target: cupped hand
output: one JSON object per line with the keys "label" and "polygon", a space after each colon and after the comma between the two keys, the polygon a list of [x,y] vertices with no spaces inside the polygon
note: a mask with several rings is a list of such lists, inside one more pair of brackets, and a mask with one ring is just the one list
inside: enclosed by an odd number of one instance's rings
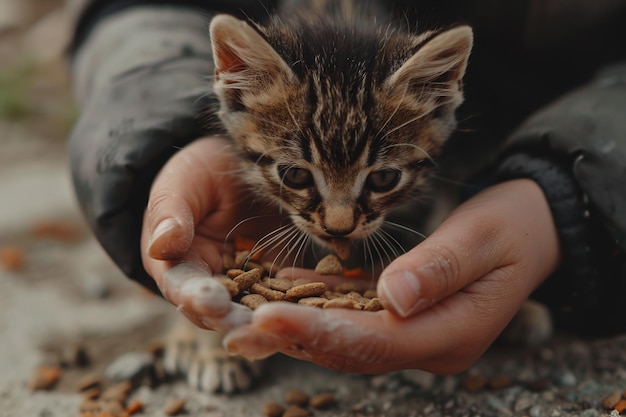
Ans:
{"label": "cupped hand", "polygon": [[260,358],[279,352],[337,370],[360,373],[378,373],[414,368],[441,374],[456,373],[466,369],[477,360],[502,331],[531,292],[556,268],[560,256],[558,238],[549,208],[541,189],[531,180],[516,180],[494,186],[477,195],[462,205],[426,240],[390,264],[380,276],[377,289],[386,310],[375,313],[334,309],[321,310],[284,303],[268,303],[254,312],[251,323],[228,332],[224,342],[228,350],[252,358]]}
{"label": "cupped hand", "polygon": [[238,235],[256,238],[277,227],[278,219],[267,212],[267,203],[263,206],[250,203],[253,199],[246,199],[244,186],[237,181],[237,159],[229,142],[223,138],[212,137],[198,140],[182,149],[169,160],[154,181],[144,219],[142,234],[142,255],[144,267],[155,280],[164,297],[177,307],[187,317],[198,326],[223,332],[250,321],[251,311],[247,308],[232,302],[230,295],[224,286],[212,278],[214,274],[223,272],[223,252],[232,251],[232,236]]}

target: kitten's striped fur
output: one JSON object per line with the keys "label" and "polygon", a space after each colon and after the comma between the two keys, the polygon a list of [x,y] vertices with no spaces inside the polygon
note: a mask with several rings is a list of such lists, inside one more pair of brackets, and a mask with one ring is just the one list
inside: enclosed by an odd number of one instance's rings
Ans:
{"label": "kitten's striped fur", "polygon": [[274,16],[268,25],[262,26],[225,15],[215,16],[210,27],[216,70],[214,87],[221,103],[220,118],[229,134],[238,145],[243,157],[245,180],[262,196],[270,198],[285,210],[301,230],[323,242],[332,238],[363,239],[375,232],[390,211],[426,189],[433,164],[444,142],[456,126],[454,113],[462,101],[462,81],[472,44],[472,29],[463,26],[440,32],[408,33],[381,18],[379,10],[348,1],[314,0],[309,9]]}

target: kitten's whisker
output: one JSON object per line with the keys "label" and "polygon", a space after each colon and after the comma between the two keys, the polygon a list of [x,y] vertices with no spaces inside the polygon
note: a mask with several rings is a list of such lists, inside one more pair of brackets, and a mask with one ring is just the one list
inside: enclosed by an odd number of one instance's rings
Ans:
{"label": "kitten's whisker", "polygon": [[283,261],[279,264],[279,268],[281,268],[289,255],[293,250],[290,246],[294,239],[301,239],[302,234],[299,228],[295,228],[285,239],[281,240],[281,243],[288,238],[289,239],[280,251],[279,251],[274,260],[274,262],[281,257],[282,254],[287,250],[286,254],[283,257]]}
{"label": "kitten's whisker", "polygon": [[255,220],[266,217],[272,217],[272,215],[257,215],[259,216],[255,216],[247,218],[241,221],[234,226],[227,234],[225,238],[224,243],[226,244],[230,237],[235,231],[238,228],[244,224],[250,221]]}
{"label": "kitten's whisker", "polygon": [[250,257],[253,257],[257,254],[262,252],[273,244],[287,234],[291,232],[291,225],[285,225],[267,234],[257,241],[253,247],[250,251]]}
{"label": "kitten's whisker", "polygon": [[412,147],[419,151],[421,151],[430,162],[436,166],[438,165],[437,163],[431,155],[423,148],[415,144],[407,143],[402,143],[398,144],[391,144],[382,148],[385,149],[395,147],[400,147],[405,146]]}
{"label": "kitten's whisker", "polygon": [[407,121],[397,126],[385,133],[386,134],[381,137],[381,140],[384,139],[390,135],[403,128],[411,124],[416,122],[425,117],[431,112],[429,111],[430,112],[423,113],[419,115],[414,118]]}
{"label": "kitten's whisker", "polygon": [[[395,257],[396,258],[403,254],[407,252],[406,248],[391,234],[385,230],[381,228],[380,231],[385,240],[389,245]],[[395,246],[398,250],[394,249]]]}
{"label": "kitten's whisker", "polygon": [[409,227],[387,220],[385,220],[383,224],[388,225],[395,228],[403,230],[418,236],[419,237],[426,240],[427,236],[426,235],[415,230]]}
{"label": "kitten's whisker", "polygon": [[387,260],[387,264],[391,263],[393,259],[389,252],[387,250],[388,244],[387,246],[386,242],[380,234],[379,230],[377,230],[377,231],[373,233],[372,237],[383,252],[384,253]]}
{"label": "kitten's whisker", "polygon": [[300,239],[301,243],[300,243],[295,255],[293,259],[292,267],[295,268],[295,267],[297,260],[300,256],[300,254],[304,252],[304,249],[309,241],[310,237],[303,232],[300,235]]}

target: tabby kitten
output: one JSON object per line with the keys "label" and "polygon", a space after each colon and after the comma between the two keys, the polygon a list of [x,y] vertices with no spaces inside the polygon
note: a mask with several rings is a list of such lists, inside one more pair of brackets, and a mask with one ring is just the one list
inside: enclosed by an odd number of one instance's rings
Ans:
{"label": "tabby kitten", "polygon": [[376,233],[392,210],[425,191],[437,157],[444,143],[456,126],[455,111],[463,100],[462,83],[473,41],[472,30],[466,26],[417,34],[406,32],[397,27],[376,23],[380,16],[372,16],[364,7],[341,1],[334,11],[308,10],[276,16],[265,26],[221,14],[213,18],[210,29],[215,65],[215,90],[221,105],[219,117],[241,152],[246,182],[262,196],[270,198],[286,212],[298,228],[321,243],[362,239]]}

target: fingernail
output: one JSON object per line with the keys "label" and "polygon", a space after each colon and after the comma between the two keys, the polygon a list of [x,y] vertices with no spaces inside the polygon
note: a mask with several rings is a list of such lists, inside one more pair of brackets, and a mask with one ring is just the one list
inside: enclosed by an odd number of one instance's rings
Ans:
{"label": "fingernail", "polygon": [[179,223],[175,219],[171,218],[167,218],[159,223],[155,229],[151,237],[150,246],[161,237],[166,234],[169,233],[179,227]]}
{"label": "fingernail", "polygon": [[183,300],[188,299],[195,314],[208,314],[217,317],[222,317],[231,310],[230,296],[223,286],[209,278],[190,278],[181,285],[180,290],[180,295]]}
{"label": "fingernail", "polygon": [[412,273],[405,270],[390,273],[381,278],[379,291],[381,292],[381,298],[385,301],[390,304],[393,309],[402,317],[407,317],[413,314],[419,310],[424,306],[425,302],[420,298],[421,294],[421,287],[419,279]]}

